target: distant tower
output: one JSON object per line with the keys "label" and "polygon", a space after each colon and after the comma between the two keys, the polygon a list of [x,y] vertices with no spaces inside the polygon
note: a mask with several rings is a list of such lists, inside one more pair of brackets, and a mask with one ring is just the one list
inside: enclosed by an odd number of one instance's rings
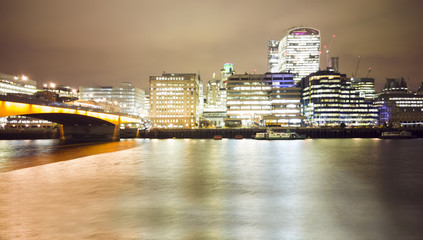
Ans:
{"label": "distant tower", "polygon": [[231,63],[225,63],[223,69],[221,69],[221,80],[223,84],[222,85],[226,84],[227,78],[230,76],[234,74],[233,64]]}
{"label": "distant tower", "polygon": [[408,87],[403,77],[399,78],[387,78],[383,90],[382,88],[382,92],[400,92],[407,93],[408,91]]}
{"label": "distant tower", "polygon": [[319,70],[320,54],[320,35],[319,30],[311,28],[301,27],[289,29],[286,34],[279,43],[279,72],[288,72],[293,73],[295,82],[299,81],[304,77]]}
{"label": "distant tower", "polygon": [[279,44],[280,40],[269,40],[268,45],[268,72],[274,73],[278,72],[279,68],[279,54],[278,52],[279,48]]}
{"label": "distant tower", "polygon": [[330,65],[328,67],[333,69],[335,73],[336,71],[338,74],[339,70],[339,57],[331,57],[330,60]]}

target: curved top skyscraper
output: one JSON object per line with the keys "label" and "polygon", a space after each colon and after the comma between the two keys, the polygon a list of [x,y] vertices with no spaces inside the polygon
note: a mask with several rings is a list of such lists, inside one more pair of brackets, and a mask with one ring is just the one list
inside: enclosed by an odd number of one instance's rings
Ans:
{"label": "curved top skyscraper", "polygon": [[320,33],[317,29],[305,27],[298,27],[289,29],[281,40],[279,44],[278,56],[279,60],[279,64],[278,72],[289,72],[294,74],[294,80],[296,83],[306,76],[319,70],[320,54]]}

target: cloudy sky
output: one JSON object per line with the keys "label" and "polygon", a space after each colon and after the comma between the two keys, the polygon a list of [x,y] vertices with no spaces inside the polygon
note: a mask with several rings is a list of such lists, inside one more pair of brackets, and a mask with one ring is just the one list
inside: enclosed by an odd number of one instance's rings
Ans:
{"label": "cloudy sky", "polygon": [[[361,56],[358,76],[365,77],[372,66],[370,77],[376,78],[377,90],[381,88],[387,77],[404,77],[412,90],[416,90],[423,80],[423,1],[419,0],[288,0],[151,0],[0,0],[0,72],[14,75],[25,74],[39,83],[53,82],[74,87],[97,85],[117,85],[121,82],[131,82],[138,87],[148,89],[148,76],[159,75],[163,72],[189,72],[200,73],[203,81],[211,79],[214,72],[218,73],[225,62],[232,62],[237,72],[264,73],[267,69],[267,42],[271,39],[281,39],[285,30],[294,26],[307,26],[319,29],[321,33],[322,45],[329,45],[333,34],[337,35],[330,45],[330,55],[339,57],[341,72],[351,76],[357,65],[357,56]],[[321,68],[326,67],[324,54],[321,63]]]}

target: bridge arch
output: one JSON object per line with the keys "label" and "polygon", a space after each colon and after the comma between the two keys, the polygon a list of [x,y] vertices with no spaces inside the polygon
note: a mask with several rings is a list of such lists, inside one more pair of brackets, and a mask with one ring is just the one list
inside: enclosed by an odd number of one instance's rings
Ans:
{"label": "bridge arch", "polygon": [[61,124],[61,138],[64,142],[67,139],[89,139],[89,136],[95,136],[91,138],[98,141],[102,138],[106,140],[119,140],[120,124],[125,123],[139,122],[139,118],[107,113],[97,112],[71,108],[51,106],[7,101],[0,101],[0,117],[15,116],[22,115],[42,119]]}

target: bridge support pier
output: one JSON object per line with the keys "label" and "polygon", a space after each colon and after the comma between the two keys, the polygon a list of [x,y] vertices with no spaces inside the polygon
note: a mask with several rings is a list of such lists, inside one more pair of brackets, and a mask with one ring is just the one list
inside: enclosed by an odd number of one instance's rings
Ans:
{"label": "bridge support pier", "polygon": [[112,125],[104,124],[102,125],[75,125],[69,126],[65,125],[61,125],[60,130],[60,140],[62,143],[85,142],[110,141],[120,141],[120,125]]}

